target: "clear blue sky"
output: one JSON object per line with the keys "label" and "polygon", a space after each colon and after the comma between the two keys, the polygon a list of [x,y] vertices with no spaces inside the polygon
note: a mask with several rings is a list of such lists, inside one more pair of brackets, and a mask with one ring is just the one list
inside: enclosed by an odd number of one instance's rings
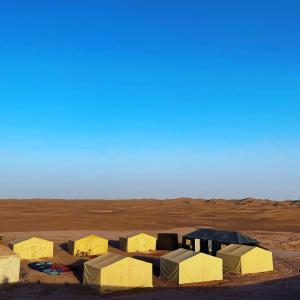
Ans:
{"label": "clear blue sky", "polygon": [[1,1],[0,15],[0,197],[52,197],[85,198],[176,197],[180,196],[242,198],[247,196],[280,199],[300,199],[300,1],[279,0],[227,1],[126,0],[64,1],[10,1]]}

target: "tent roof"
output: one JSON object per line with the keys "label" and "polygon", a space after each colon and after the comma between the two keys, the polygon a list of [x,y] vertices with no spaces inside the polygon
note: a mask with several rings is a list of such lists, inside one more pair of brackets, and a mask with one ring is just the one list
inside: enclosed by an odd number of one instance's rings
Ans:
{"label": "tent roof", "polygon": [[241,245],[232,244],[228,246],[227,246],[217,252],[223,254],[230,256],[234,256],[239,257],[243,255],[257,247],[253,246]]}
{"label": "tent roof", "polygon": [[174,237],[178,237],[178,234],[176,233],[158,233],[158,237],[170,236]]}
{"label": "tent roof", "polygon": [[84,263],[87,265],[100,270],[100,269],[112,264],[121,260],[125,258],[124,256],[113,253],[108,253],[103,255],[86,262]]}
{"label": "tent roof", "polygon": [[188,234],[184,235],[184,237],[189,238],[203,239],[210,240],[218,241],[223,243],[234,244],[235,244],[258,245],[258,241],[247,236],[239,233],[239,232],[230,231],[226,231],[210,229],[202,228],[204,229],[199,229],[195,231]]}
{"label": "tent roof", "polygon": [[149,236],[154,238],[154,236],[141,232],[133,232],[131,233],[130,233],[126,235],[120,236],[122,238],[129,238],[142,234]]}
{"label": "tent roof", "polygon": [[90,237],[91,236],[102,239],[106,239],[105,238],[92,234],[82,234],[78,235],[74,238],[68,240],[70,241],[74,241],[72,242],[80,240],[84,238]]}
{"label": "tent roof", "polygon": [[181,248],[162,256],[161,258],[177,263],[179,263],[196,255],[197,253],[193,251]]}
{"label": "tent roof", "polygon": [[11,245],[14,245],[19,243],[22,242],[33,239],[34,238],[45,241],[49,242],[51,242],[47,240],[42,238],[36,237],[29,237],[23,238],[25,237],[21,238],[20,238],[10,242]]}

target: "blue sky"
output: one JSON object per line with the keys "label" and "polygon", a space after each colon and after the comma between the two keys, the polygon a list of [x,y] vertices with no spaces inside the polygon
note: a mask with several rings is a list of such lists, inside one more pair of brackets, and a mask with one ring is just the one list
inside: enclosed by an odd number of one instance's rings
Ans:
{"label": "blue sky", "polygon": [[140,0],[116,1],[15,1],[1,2],[0,10],[0,197],[134,198],[147,197],[166,198],[184,196],[209,198],[218,197],[232,198],[257,197],[277,199],[300,199],[299,181],[300,176],[300,1],[144,1]]}

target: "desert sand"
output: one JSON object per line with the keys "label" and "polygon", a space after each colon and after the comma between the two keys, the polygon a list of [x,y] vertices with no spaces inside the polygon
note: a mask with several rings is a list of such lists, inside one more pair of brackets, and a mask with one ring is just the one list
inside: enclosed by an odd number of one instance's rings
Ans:
{"label": "desert sand", "polygon": [[[4,236],[3,241],[6,245],[12,240],[22,237],[38,236],[55,242],[55,256],[51,261],[72,265],[73,273],[61,276],[50,276],[27,268],[28,261],[22,261],[22,269],[28,276],[28,282],[0,286],[0,299],[97,299],[102,297],[110,299],[268,299],[300,299],[300,201],[275,201],[251,199],[237,200],[223,200],[219,199],[209,200],[183,198],[166,200],[118,200],[112,201],[102,200],[48,200],[44,199],[26,200],[13,200],[9,199],[0,201],[0,235]],[[225,273],[223,282],[216,282],[186,285],[179,287],[173,283],[159,278],[159,257],[167,252],[161,251],[148,254],[134,253],[130,255],[153,263],[153,274],[154,289],[149,289],[114,293],[103,296],[92,290],[81,287],[83,260],[72,256],[66,251],[66,241],[84,233],[93,233],[108,238],[110,242],[109,251],[124,254],[118,247],[118,237],[122,234],[134,231],[142,231],[153,234],[160,232],[179,232],[179,237],[199,227],[210,227],[229,230],[237,230],[259,240],[262,246],[273,251],[275,271],[269,273],[240,276]]]}

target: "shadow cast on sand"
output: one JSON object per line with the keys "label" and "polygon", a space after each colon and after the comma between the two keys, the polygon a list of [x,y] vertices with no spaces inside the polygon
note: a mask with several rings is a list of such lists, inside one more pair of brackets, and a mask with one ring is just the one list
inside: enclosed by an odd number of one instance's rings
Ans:
{"label": "shadow cast on sand", "polygon": [[68,265],[68,266],[72,271],[79,282],[82,283],[83,279],[83,276],[84,262],[88,261],[87,260],[82,258],[73,263]]}
{"label": "shadow cast on sand", "polygon": [[136,255],[132,257],[135,258],[152,264],[153,266],[153,275],[154,275],[158,277],[160,276],[160,259],[156,257],[152,257]]}
{"label": "shadow cast on sand", "polygon": [[109,240],[108,244],[109,244],[110,247],[115,248],[119,250],[120,248],[120,244],[119,240]]}
{"label": "shadow cast on sand", "polygon": [[2,284],[0,287],[0,299],[41,299],[46,300],[50,299],[63,300],[79,299],[92,300],[101,298],[112,299],[143,299],[147,300],[160,299],[169,300],[173,299],[202,300],[208,300],[219,299],[223,300],[240,299],[247,300],[249,299],[266,300],[270,299],[275,300],[280,299],[299,300],[300,290],[300,276],[290,277],[291,278],[280,279],[254,284],[235,286],[210,286],[163,288],[138,289],[127,291],[117,292],[100,295],[96,290],[81,286],[81,284],[64,284],[30,283]]}
{"label": "shadow cast on sand", "polygon": [[65,242],[60,244],[59,243],[59,247],[66,252],[68,252],[69,254],[68,242]]}

